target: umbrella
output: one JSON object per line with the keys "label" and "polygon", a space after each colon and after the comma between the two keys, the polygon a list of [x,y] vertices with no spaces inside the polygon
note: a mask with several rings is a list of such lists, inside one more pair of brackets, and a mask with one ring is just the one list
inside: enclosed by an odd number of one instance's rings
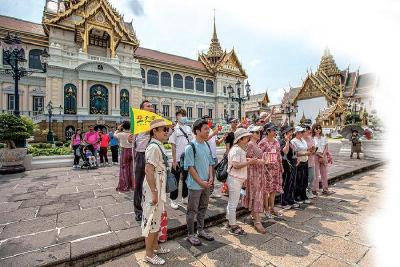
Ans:
{"label": "umbrella", "polygon": [[364,133],[364,129],[359,125],[353,124],[349,124],[351,125],[346,125],[341,131],[340,133],[344,138],[349,139],[351,138],[352,133],[354,130],[358,131],[359,134],[363,134]]}

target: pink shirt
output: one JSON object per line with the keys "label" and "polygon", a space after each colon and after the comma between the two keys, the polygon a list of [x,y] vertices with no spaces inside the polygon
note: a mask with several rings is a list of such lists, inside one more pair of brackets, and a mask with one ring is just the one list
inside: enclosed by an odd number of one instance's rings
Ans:
{"label": "pink shirt", "polygon": [[[316,145],[312,137],[304,137],[303,139],[306,141],[307,145],[307,147],[308,149],[312,147],[313,146],[315,147]],[[310,167],[314,167],[315,165],[315,156],[317,155],[313,154],[308,157],[308,166]]]}
{"label": "pink shirt", "polygon": [[72,144],[73,146],[78,145],[82,144],[81,143],[81,139],[79,134],[74,134],[72,137]]}
{"label": "pink shirt", "polygon": [[94,131],[95,132],[90,132],[90,131],[86,133],[84,139],[90,144],[95,145],[97,142],[99,138],[99,137],[98,133]]}

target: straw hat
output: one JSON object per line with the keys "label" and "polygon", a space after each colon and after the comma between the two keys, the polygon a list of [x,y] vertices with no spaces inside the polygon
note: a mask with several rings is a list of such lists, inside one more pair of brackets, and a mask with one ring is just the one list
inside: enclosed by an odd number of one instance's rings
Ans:
{"label": "straw hat", "polygon": [[300,126],[296,126],[295,129],[295,133],[302,132],[306,131],[305,130],[304,128]]}
{"label": "straw hat", "polygon": [[253,135],[244,128],[238,128],[234,133],[234,138],[235,136],[234,143],[234,144],[238,142],[242,137],[250,136]]}
{"label": "straw hat", "polygon": [[261,126],[250,125],[252,126],[248,127],[248,130],[250,133],[260,131],[264,128]]}
{"label": "straw hat", "polygon": [[160,127],[171,127],[171,125],[167,124],[167,122],[163,119],[157,119],[153,120],[150,124],[150,127],[149,132],[154,129]]}

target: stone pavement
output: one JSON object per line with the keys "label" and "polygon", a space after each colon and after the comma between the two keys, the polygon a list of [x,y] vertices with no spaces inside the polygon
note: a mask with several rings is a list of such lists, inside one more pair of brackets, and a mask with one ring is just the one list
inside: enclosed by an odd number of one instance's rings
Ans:
{"label": "stone pavement", "polygon": [[[143,247],[143,239],[140,235],[141,231],[139,224],[134,220],[132,201],[132,193],[116,193],[115,188],[118,182],[118,167],[109,167],[92,170],[74,170],[65,167],[52,169],[34,170],[20,174],[0,176],[0,266],[31,266],[64,264],[71,261],[76,265],[82,264],[86,265],[94,262],[106,260]],[[368,159],[358,160],[339,157],[335,160],[335,164],[330,168],[329,175],[331,179],[347,176],[366,169],[381,163],[379,159]],[[169,220],[169,237],[185,234],[186,228],[185,209],[182,205],[178,210],[171,210],[168,205],[167,209]],[[223,221],[225,216],[226,198],[212,199],[208,210],[206,223],[211,226]],[[319,212],[330,212],[323,209]]]}
{"label": "stone pavement", "polygon": [[[374,258],[375,248],[368,238],[366,231],[366,224],[368,217],[373,216],[374,212],[382,208],[379,201],[383,188],[383,167],[361,174],[337,183],[332,188],[336,193],[328,197],[322,196],[313,201],[312,205],[295,210],[284,211],[284,215],[281,219],[267,220],[263,223],[267,230],[267,235],[258,234],[250,224],[250,220],[246,215],[240,219],[243,228],[248,232],[246,236],[240,237],[229,235],[222,225],[212,227],[208,229],[215,237],[217,241],[210,242],[204,241],[201,247],[191,247],[183,237],[168,242],[162,245],[171,249],[171,253],[163,255],[166,260],[166,266],[276,266],[309,266],[313,267],[336,266],[374,266]],[[144,249],[120,257],[99,266],[103,267],[148,266],[143,260],[145,253]]]}

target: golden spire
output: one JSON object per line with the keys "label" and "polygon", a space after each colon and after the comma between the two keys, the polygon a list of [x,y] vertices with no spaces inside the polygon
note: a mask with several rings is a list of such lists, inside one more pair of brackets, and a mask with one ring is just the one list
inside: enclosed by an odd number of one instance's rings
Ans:
{"label": "golden spire", "polygon": [[207,56],[210,61],[214,64],[222,57],[224,53],[222,49],[217,36],[215,18],[215,8],[214,10],[214,16],[213,33],[209,49],[207,53]]}
{"label": "golden spire", "polygon": [[321,59],[318,71],[319,72],[323,71],[328,77],[338,75],[340,75],[340,71],[335,62],[335,61],[332,56],[328,47],[326,47],[324,51],[324,53]]}

